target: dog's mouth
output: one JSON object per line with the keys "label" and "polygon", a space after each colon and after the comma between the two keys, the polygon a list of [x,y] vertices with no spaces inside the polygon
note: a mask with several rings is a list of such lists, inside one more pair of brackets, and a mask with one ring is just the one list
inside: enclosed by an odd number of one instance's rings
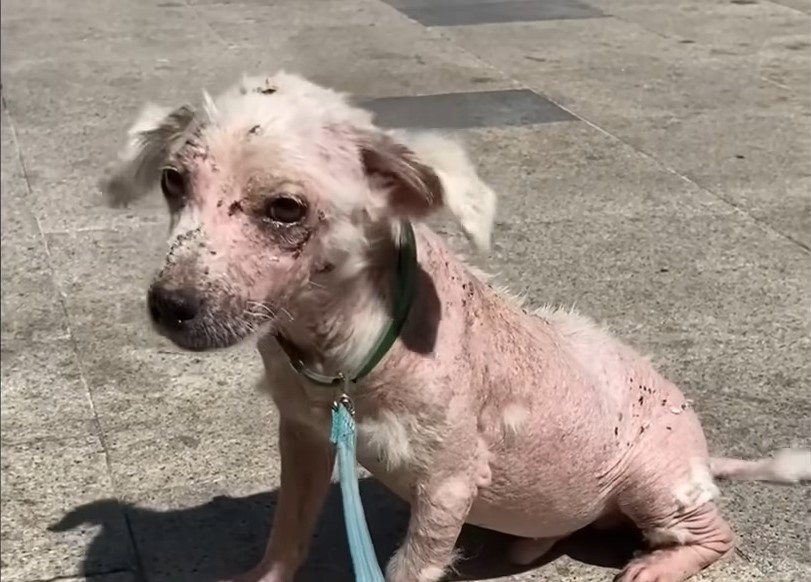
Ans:
{"label": "dog's mouth", "polygon": [[150,318],[154,329],[182,349],[196,352],[232,347],[270,325],[274,319],[269,308],[259,311],[231,305],[226,309],[216,307],[196,298],[190,293],[174,293],[169,297],[153,287],[148,294],[148,306]]}
{"label": "dog's mouth", "polygon": [[203,317],[170,326],[152,319],[153,328],[161,335],[179,347],[185,350],[199,352],[232,347],[251,336],[256,328],[245,323],[247,322],[227,321],[210,317]]}

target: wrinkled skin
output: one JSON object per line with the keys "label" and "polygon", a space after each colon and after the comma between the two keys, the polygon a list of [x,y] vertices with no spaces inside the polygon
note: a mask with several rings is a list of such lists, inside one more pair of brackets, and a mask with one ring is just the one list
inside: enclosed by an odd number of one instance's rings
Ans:
{"label": "wrinkled skin", "polygon": [[[412,506],[408,535],[386,569],[389,582],[437,582],[452,561],[454,544],[464,522],[520,536],[511,558],[530,564],[563,537],[587,525],[624,516],[640,526],[652,551],[633,560],[619,576],[625,582],[680,582],[731,552],[734,537],[715,505],[713,474],[788,482],[811,478],[811,454],[792,450],[776,461],[711,460],[697,416],[677,387],[659,375],[645,359],[587,319],[570,312],[547,310],[529,313],[507,295],[492,288],[427,227],[415,225],[420,272],[411,313],[395,345],[374,371],[353,388],[360,463]],[[439,136],[381,132],[364,112],[348,105],[341,96],[291,75],[280,74],[267,79],[248,79],[199,112],[148,109],[131,132],[131,144],[103,186],[119,203],[143,193],[160,181],[174,219],[167,260],[149,290],[150,311],[157,330],[185,349],[222,348],[257,335],[268,388],[280,412],[281,492],[272,533],[263,561],[239,580],[246,582],[290,582],[306,557],[314,525],[328,488],[334,460],[328,438],[332,391],[311,384],[293,371],[277,339],[280,335],[312,369],[329,374],[357,368],[389,318],[399,220],[416,221],[444,207],[477,245],[487,246],[495,207],[494,194],[479,179],[459,146]]]}

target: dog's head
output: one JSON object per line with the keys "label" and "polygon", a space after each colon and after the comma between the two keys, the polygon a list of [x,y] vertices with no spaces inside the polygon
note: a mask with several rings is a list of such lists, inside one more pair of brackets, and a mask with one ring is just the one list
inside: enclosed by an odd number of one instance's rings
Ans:
{"label": "dog's head", "polygon": [[172,110],[149,105],[129,131],[129,143],[101,186],[113,203],[121,204],[145,194],[159,184],[172,216],[170,242],[164,265],[150,286],[148,300],[150,315],[160,332],[183,348],[199,350],[233,345],[270,321],[292,301],[316,287],[323,289],[362,270],[371,243],[402,219],[418,220],[443,207],[449,209],[478,248],[488,247],[495,206],[495,195],[477,176],[460,145],[431,133],[411,135],[384,131],[373,125],[370,113],[350,105],[342,95],[285,72],[268,78],[247,78],[215,100],[205,95],[201,109],[185,106]]}

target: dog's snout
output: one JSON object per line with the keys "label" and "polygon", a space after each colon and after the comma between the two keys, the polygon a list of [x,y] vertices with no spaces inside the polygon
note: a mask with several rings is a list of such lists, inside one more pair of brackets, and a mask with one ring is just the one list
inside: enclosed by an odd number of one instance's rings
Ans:
{"label": "dog's snout", "polygon": [[155,323],[166,328],[179,328],[191,321],[199,314],[201,303],[199,296],[195,291],[188,289],[172,289],[159,285],[151,287],[148,294],[148,305],[150,316]]}

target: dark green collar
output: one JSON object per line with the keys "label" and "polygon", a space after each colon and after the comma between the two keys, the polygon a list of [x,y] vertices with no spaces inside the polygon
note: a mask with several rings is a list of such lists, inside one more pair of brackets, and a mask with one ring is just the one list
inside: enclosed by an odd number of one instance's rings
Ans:
{"label": "dark green collar", "polygon": [[374,347],[369,353],[357,371],[353,373],[343,372],[330,376],[318,373],[306,367],[303,362],[292,353],[292,346],[281,335],[277,336],[278,341],[290,360],[291,366],[300,374],[313,383],[323,386],[335,386],[347,382],[355,383],[367,375],[380,363],[399,336],[411,309],[415,295],[418,269],[416,241],[412,225],[408,222],[403,222],[401,228],[399,253],[393,292],[394,304],[392,318],[383,330]]}

